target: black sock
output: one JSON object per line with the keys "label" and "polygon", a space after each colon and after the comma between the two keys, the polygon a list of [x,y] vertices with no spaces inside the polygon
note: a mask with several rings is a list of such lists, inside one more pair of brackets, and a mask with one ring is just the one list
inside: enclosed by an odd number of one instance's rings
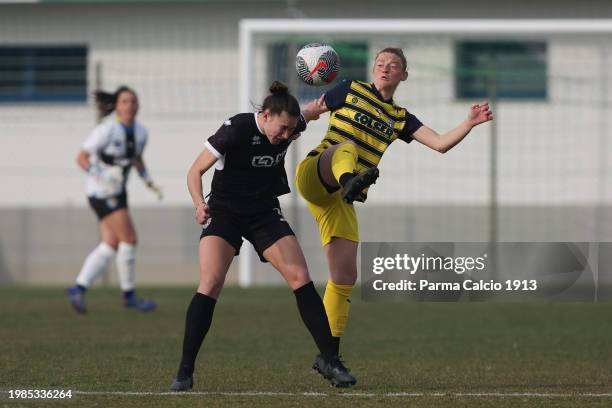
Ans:
{"label": "black sock", "polygon": [[337,337],[333,336],[332,338],[334,347],[335,355],[339,355],[340,341],[341,337]]}
{"label": "black sock", "polygon": [[346,182],[353,178],[355,174],[353,173],[348,173],[348,172],[341,175],[338,181],[341,186],[343,186],[347,183]]}
{"label": "black sock", "polygon": [[77,284],[76,286],[79,290],[81,293],[85,293],[87,289],[85,286],[79,285]]}
{"label": "black sock", "polygon": [[131,290],[127,291],[124,291],[123,294],[124,299],[127,299],[133,296],[135,292],[135,290]]}
{"label": "black sock", "polygon": [[205,336],[210,328],[216,301],[215,299],[198,292],[194,296],[186,312],[185,330],[183,343],[182,356],[177,376],[178,379],[185,379],[192,376],[195,366],[195,361]]}
{"label": "black sock", "polygon": [[323,303],[312,282],[311,282],[295,290],[294,292],[297,302],[299,311],[303,321],[313,338],[323,357],[326,358],[336,355],[334,341],[331,335],[331,331]]}

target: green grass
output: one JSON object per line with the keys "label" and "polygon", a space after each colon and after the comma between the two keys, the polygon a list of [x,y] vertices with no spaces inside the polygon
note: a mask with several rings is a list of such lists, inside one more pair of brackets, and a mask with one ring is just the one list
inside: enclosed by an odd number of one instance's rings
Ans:
{"label": "green grass", "polygon": [[[586,396],[612,392],[612,303],[545,303],[521,304],[469,303],[374,304],[361,302],[357,290],[352,303],[351,321],[341,348],[348,365],[358,378],[358,385],[349,391],[332,389],[309,368],[316,349],[300,319],[291,290],[284,288],[225,289],[216,308],[213,324],[199,357],[194,391],[209,393],[204,395],[136,395],[78,394],[76,406],[176,407],[199,406],[350,406],[557,407],[611,407],[612,396]],[[79,316],[70,309],[61,289],[0,287],[0,389],[69,388],[83,392],[104,391],[166,392],[178,365],[185,311],[194,289],[180,288],[143,289],[140,293],[157,299],[161,308],[150,315],[122,309],[117,289],[92,289],[88,294],[89,315]],[[240,392],[289,393],[291,395],[239,395]],[[530,394],[541,393],[554,396],[508,396],[512,393]],[[20,406],[5,399],[0,399],[0,407]],[[418,396],[391,396],[387,393],[418,393]],[[482,396],[457,395],[467,393],[490,394]],[[303,393],[322,393],[327,395],[311,396]]]}

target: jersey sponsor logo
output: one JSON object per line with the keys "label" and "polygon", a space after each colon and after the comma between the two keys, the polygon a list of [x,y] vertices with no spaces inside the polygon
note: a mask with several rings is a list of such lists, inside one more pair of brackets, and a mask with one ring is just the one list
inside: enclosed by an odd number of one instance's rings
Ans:
{"label": "jersey sponsor logo", "polygon": [[252,139],[252,145],[257,145],[261,144],[261,137],[258,135],[254,135]]}
{"label": "jersey sponsor logo", "polygon": [[272,167],[279,164],[283,159],[286,153],[286,150],[273,157],[269,155],[257,156],[252,157],[252,167]]}
{"label": "jersey sponsor logo", "polygon": [[280,219],[280,221],[285,222],[287,222],[286,221],[283,214],[281,209],[277,207],[273,208],[273,210],[279,215]]}
{"label": "jersey sponsor logo", "polygon": [[383,121],[391,128],[395,127],[394,126],[394,124],[393,120],[390,119],[386,120],[383,118],[383,114],[381,110],[379,108],[375,108],[375,110],[377,113],[379,118]]}
{"label": "jersey sponsor logo", "polygon": [[375,130],[386,135],[389,138],[393,136],[393,129],[387,124],[381,121],[376,120],[367,115],[360,112],[357,112],[354,117],[355,121],[364,125],[371,129]]}

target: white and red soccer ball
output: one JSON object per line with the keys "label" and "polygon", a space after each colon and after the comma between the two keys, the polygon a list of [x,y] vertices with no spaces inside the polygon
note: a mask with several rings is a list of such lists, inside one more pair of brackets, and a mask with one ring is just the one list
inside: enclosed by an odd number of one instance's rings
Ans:
{"label": "white and red soccer ball", "polygon": [[337,75],[340,68],[340,63],[338,55],[334,49],[329,45],[318,43],[310,43],[301,48],[296,57],[296,69],[299,76],[306,84],[317,86],[321,86],[331,83]]}

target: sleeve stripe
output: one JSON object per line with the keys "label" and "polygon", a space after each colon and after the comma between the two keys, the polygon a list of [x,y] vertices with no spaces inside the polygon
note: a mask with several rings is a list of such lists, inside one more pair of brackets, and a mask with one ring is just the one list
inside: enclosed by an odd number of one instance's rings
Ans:
{"label": "sleeve stripe", "polygon": [[210,143],[211,142],[206,141],[205,146],[205,148],[209,150],[217,159],[220,159],[223,155],[216,150]]}

